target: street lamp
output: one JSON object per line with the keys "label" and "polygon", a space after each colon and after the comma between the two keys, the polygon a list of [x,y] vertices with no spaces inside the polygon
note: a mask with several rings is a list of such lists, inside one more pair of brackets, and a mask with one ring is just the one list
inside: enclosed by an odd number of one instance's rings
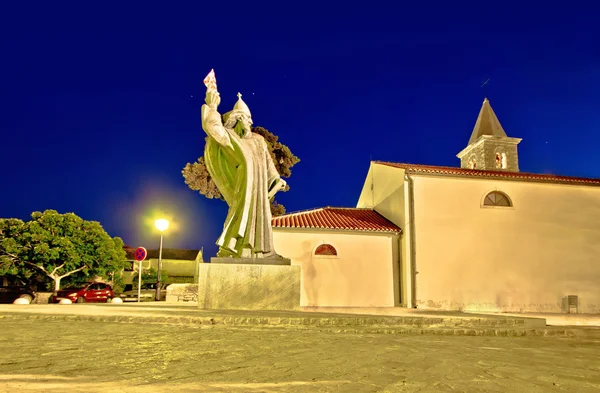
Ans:
{"label": "street lamp", "polygon": [[167,229],[169,225],[169,221],[165,219],[157,219],[155,222],[155,226],[160,232],[160,238],[159,255],[158,262],[156,291],[155,300],[160,302],[160,298],[161,290],[160,288],[161,284],[161,274],[162,256],[163,236],[163,232]]}

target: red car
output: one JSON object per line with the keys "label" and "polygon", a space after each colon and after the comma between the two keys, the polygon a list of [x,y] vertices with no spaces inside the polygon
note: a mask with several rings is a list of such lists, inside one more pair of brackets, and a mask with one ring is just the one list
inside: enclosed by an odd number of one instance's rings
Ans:
{"label": "red car", "polygon": [[114,295],[113,291],[110,285],[102,282],[95,282],[76,286],[67,287],[56,292],[50,299],[50,303],[58,303],[64,299],[68,299],[75,303],[96,302],[110,302]]}

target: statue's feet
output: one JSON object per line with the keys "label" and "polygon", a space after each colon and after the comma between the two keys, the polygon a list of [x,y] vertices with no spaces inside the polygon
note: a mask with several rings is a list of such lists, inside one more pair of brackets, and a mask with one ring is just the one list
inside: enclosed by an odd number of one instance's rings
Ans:
{"label": "statue's feet", "polygon": [[236,255],[232,252],[226,249],[222,248],[221,247],[217,253],[217,257],[222,258],[229,258],[236,257]]}
{"label": "statue's feet", "polygon": [[275,259],[287,259],[280,255],[275,252],[260,254],[252,254],[249,249],[244,249],[241,256],[230,250],[221,247],[217,253],[217,257],[222,258],[239,258],[237,257],[246,258],[252,258]]}

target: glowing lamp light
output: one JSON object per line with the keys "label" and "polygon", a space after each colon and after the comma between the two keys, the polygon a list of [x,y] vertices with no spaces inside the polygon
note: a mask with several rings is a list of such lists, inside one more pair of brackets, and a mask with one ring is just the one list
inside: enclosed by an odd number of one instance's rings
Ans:
{"label": "glowing lamp light", "polygon": [[155,300],[158,301],[160,300],[161,283],[161,271],[162,259],[163,237],[163,233],[169,226],[169,221],[165,219],[157,219],[155,222],[155,227],[161,232],[160,235],[159,258],[158,258],[157,281],[155,297]]}
{"label": "glowing lamp light", "polygon": [[157,219],[155,222],[155,227],[161,232],[165,231],[169,226],[169,221],[165,219]]}

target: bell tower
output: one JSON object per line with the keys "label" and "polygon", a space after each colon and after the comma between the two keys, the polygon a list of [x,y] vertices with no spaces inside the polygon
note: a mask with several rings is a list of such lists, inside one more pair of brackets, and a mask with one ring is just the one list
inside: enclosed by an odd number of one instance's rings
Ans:
{"label": "bell tower", "polygon": [[518,157],[518,153],[517,146],[522,139],[508,137],[495,114],[487,98],[485,98],[478,116],[467,147],[460,152],[457,156],[461,161],[461,168],[494,171],[502,171],[519,172]]}

